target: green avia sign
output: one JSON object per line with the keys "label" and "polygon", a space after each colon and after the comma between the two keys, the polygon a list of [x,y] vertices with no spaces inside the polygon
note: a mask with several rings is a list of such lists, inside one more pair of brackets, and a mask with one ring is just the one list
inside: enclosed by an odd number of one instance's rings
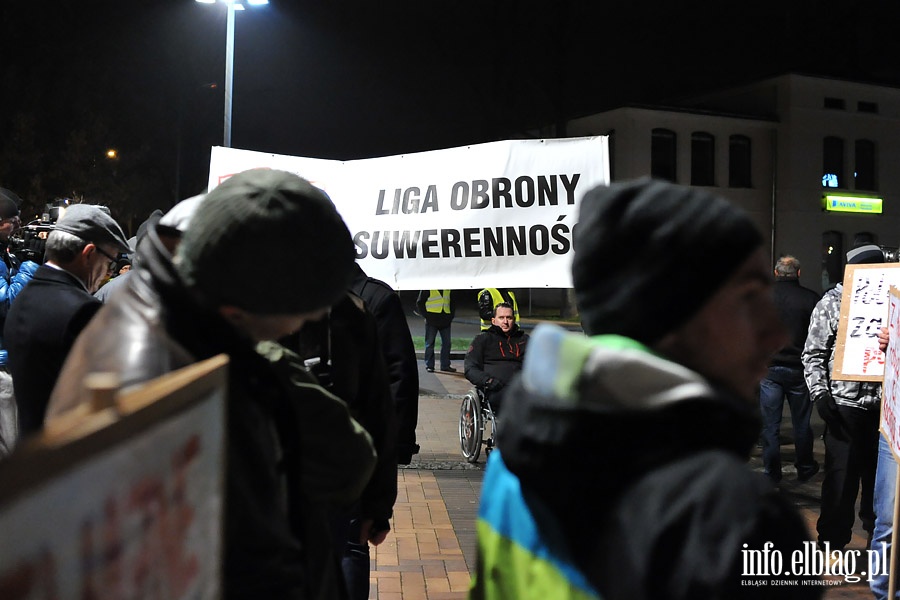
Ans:
{"label": "green avia sign", "polygon": [[855,196],[835,194],[827,194],[822,197],[825,211],[838,212],[859,213],[870,214],[882,214],[882,198],[878,197],[871,197]]}

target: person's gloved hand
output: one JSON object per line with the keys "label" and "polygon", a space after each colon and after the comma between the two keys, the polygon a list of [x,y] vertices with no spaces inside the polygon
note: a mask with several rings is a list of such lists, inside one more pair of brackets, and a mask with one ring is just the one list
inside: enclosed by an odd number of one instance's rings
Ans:
{"label": "person's gloved hand", "polygon": [[503,382],[498,379],[494,378],[490,378],[485,384],[485,389],[492,392],[501,390],[504,386]]}
{"label": "person's gloved hand", "polygon": [[847,439],[843,421],[838,411],[837,405],[830,393],[819,395],[815,400],[816,410],[827,426],[832,435],[837,438],[843,440]]}

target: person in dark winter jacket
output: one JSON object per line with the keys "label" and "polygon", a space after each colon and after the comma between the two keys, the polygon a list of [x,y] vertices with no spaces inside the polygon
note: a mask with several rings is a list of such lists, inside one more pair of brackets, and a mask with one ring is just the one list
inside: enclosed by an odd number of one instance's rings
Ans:
{"label": "person in dark winter jacket", "polygon": [[813,434],[810,424],[812,407],[800,357],[805,344],[811,315],[821,296],[799,284],[800,263],[794,256],[783,256],[776,263],[775,272],[774,300],[781,319],[790,333],[790,342],[777,352],[770,363],[766,377],[761,381],[759,399],[763,423],[762,434],[762,455],[765,473],[776,483],[782,479],[782,470],[779,434],[785,397],[788,401],[792,420],[796,455],[795,465],[798,480],[805,482],[819,471],[819,463],[813,459]]}
{"label": "person in dark winter jacket", "polygon": [[[334,553],[328,517],[332,510],[355,503],[368,482],[377,458],[369,434],[350,416],[347,404],[318,385],[294,352],[274,342],[327,313],[327,308],[347,293],[355,257],[349,231],[326,194],[294,174],[271,169],[253,169],[230,177],[199,201],[183,234],[159,223],[150,225],[137,253],[141,257],[123,289],[111,296],[77,340],[52,395],[47,419],[69,418],[90,399],[82,383],[86,374],[98,371],[115,373],[124,390],[195,362],[223,353],[229,358],[226,406],[227,427],[224,484],[222,595],[223,599],[343,599],[347,597]],[[260,239],[266,239],[283,261],[259,261],[256,250]],[[232,274],[253,271],[257,277],[253,286],[234,286]]]}
{"label": "person in dark winter jacket", "polygon": [[333,520],[335,547],[342,564],[343,575],[351,600],[366,600],[369,596],[370,564],[369,543],[377,547],[385,540],[390,530],[390,520],[397,493],[396,417],[374,317],[366,308],[362,299],[349,291],[331,307],[327,316],[320,320],[307,323],[300,331],[282,340],[283,344],[297,352],[322,386],[346,402],[352,415],[371,435],[377,455],[376,468],[359,501],[347,509],[338,510]]}
{"label": "person in dark winter jacket", "polygon": [[[777,575],[749,564],[748,558],[776,552],[786,561],[811,545],[804,521],[762,474],[751,472],[746,463],[759,434],[757,387],[772,355],[788,341],[771,297],[772,280],[760,233],[746,214],[709,192],[648,179],[593,188],[582,198],[572,271],[577,304],[587,337],[544,324],[533,330],[523,370],[509,391],[517,400],[507,408],[497,450],[490,455],[483,484],[478,525],[478,554],[470,598],[527,600],[551,597],[616,600],[815,598],[823,592],[810,575]],[[775,578],[797,582],[788,588],[772,585]]]}
{"label": "person in dark winter jacket", "polygon": [[418,417],[419,380],[416,354],[405,313],[397,293],[385,282],[370,277],[356,264],[353,279],[350,287],[351,291],[363,299],[368,310],[374,315],[383,356],[388,372],[388,377],[397,418],[397,463],[405,465],[410,464],[412,457],[420,450],[416,440],[416,429]]}
{"label": "person in dark winter jacket", "polygon": [[529,337],[515,322],[513,308],[509,303],[502,302],[495,305],[491,328],[475,337],[467,352],[465,360],[465,376],[472,383],[485,391],[495,414],[499,414],[505,388],[517,373],[521,370]]}
{"label": "person in dark winter jacket", "polygon": [[19,430],[22,436],[35,434],[42,429],[46,408],[56,379],[76,338],[102,305],[93,295],[115,265],[117,253],[131,251],[122,229],[110,215],[106,207],[76,203],[67,209],[47,238],[46,251],[47,262],[35,271],[34,278],[23,290],[9,311],[4,327],[4,337],[10,352],[9,362],[18,406]]}
{"label": "person in dark winter jacket", "polygon": [[[831,548],[842,549],[851,539],[856,510],[856,500],[859,495],[859,517],[871,540],[875,526],[873,499],[877,465],[882,384],[877,381],[848,381],[833,379],[832,374],[837,348],[837,333],[840,321],[843,284],[839,283],[821,298],[811,316],[807,338],[801,357],[810,396],[825,424],[825,472],[822,484],[820,515],[816,527],[820,544],[828,543]],[[884,262],[884,254],[879,246],[868,244],[851,250],[846,254],[847,264],[875,264]]]}

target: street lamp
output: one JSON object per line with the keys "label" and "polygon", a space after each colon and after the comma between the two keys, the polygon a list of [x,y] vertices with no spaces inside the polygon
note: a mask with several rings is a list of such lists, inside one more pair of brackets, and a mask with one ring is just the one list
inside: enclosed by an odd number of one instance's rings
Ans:
{"label": "street lamp", "polygon": [[[218,1],[224,3],[227,8],[226,47],[226,60],[224,89],[225,95],[224,122],[224,133],[223,138],[225,147],[231,147],[232,96],[233,80],[234,36],[235,11],[244,10],[244,7],[240,0],[194,0],[201,3],[212,4]],[[268,0],[246,0],[248,5],[257,6],[268,4]]]}

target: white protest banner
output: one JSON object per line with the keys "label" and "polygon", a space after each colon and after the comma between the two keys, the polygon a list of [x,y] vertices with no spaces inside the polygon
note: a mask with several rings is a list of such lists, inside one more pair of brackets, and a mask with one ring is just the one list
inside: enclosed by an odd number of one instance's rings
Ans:
{"label": "white protest banner", "polygon": [[0,599],[17,600],[147,599],[152,598],[214,600],[222,596],[221,576],[224,458],[226,357],[216,357],[154,380],[116,400],[133,413],[118,419],[113,408],[87,416],[72,429],[86,432],[54,444],[49,433],[30,441],[0,465]]}
{"label": "white protest banner", "polygon": [[881,381],[884,373],[884,355],[878,347],[877,333],[888,322],[889,286],[900,286],[900,262],[899,263],[846,265],[843,283],[840,320],[837,335],[832,378],[836,380]]}
{"label": "white protest banner", "polygon": [[898,418],[900,411],[900,289],[891,285],[889,299],[889,317],[888,324],[889,340],[885,363],[880,424],[880,428],[889,444],[895,457],[900,461],[900,422]]}
{"label": "white protest banner", "polygon": [[606,137],[504,141],[420,153],[350,161],[337,161],[287,156],[218,147],[211,150],[209,190],[234,174],[250,168],[264,167],[291,171],[308,179],[329,194],[351,231],[360,265],[368,275],[383,280],[398,290],[433,289],[478,289],[484,287],[571,287],[572,242],[581,196],[594,186],[609,183],[608,141]]}

